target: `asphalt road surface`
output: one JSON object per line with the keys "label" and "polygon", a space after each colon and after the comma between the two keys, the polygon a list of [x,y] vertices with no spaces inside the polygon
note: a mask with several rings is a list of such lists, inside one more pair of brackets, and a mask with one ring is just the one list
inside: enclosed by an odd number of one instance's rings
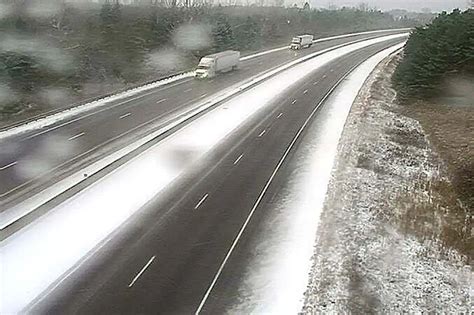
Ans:
{"label": "asphalt road surface", "polygon": [[[295,87],[277,99],[274,104],[251,119],[218,146],[206,160],[207,164],[168,187],[160,199],[152,201],[120,228],[109,243],[81,265],[76,271],[56,285],[55,289],[32,305],[31,313],[66,314],[72,313],[91,314],[190,314],[198,311],[208,314],[222,313],[237,299],[239,281],[246,264],[252,238],[257,237],[259,226],[263,220],[271,220],[271,201],[285,180],[294,150],[298,148],[298,141],[281,164],[282,158],[306,119],[337,81],[355,66],[381,50],[403,40],[399,39],[373,45],[339,58],[308,76],[303,85]],[[185,96],[184,90],[193,88],[195,97],[212,88],[209,84],[191,81],[180,84],[181,95],[174,96],[179,99]],[[168,88],[147,97],[148,102],[170,97]],[[89,120],[70,127],[70,135],[83,131]],[[253,209],[255,213],[244,232],[238,234]],[[124,112],[113,109],[106,117],[117,116]],[[236,244],[232,255],[227,257],[232,244]],[[257,67],[259,61],[254,59],[251,63]],[[95,136],[105,133],[96,131]],[[152,110],[154,105],[143,111]],[[231,80],[230,76],[222,80]]]}
{"label": "asphalt road surface", "polygon": [[25,198],[114,151],[141,136],[159,128],[171,117],[186,108],[191,108],[198,102],[232,85],[308,54],[334,46],[353,41],[397,33],[401,31],[388,31],[381,33],[360,35],[317,43],[313,47],[295,52],[285,49],[241,62],[240,70],[220,76],[208,81],[200,81],[189,78],[114,102],[79,117],[74,117],[39,130],[29,132],[0,141],[0,206],[0,212]]}

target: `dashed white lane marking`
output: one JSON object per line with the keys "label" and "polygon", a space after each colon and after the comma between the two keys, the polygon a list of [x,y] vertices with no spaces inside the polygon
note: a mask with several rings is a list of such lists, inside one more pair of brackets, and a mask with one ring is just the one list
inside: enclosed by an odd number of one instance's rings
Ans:
{"label": "dashed white lane marking", "polygon": [[131,115],[131,113],[127,113],[122,115],[118,118],[121,119],[125,118]]}
{"label": "dashed white lane marking", "polygon": [[9,164],[2,167],[0,167],[0,171],[4,170],[17,164],[17,161],[16,161],[14,162],[13,162]]}
{"label": "dashed white lane marking", "polygon": [[242,159],[243,155],[242,153],[234,162],[233,164],[235,165]]}
{"label": "dashed white lane marking", "polygon": [[82,132],[78,134],[69,138],[68,141],[71,141],[80,137],[84,135],[85,133],[86,132]]}
{"label": "dashed white lane marking", "polygon": [[186,93],[189,92],[193,90],[194,89],[190,88],[183,91]]}
{"label": "dashed white lane marking", "polygon": [[208,288],[201,301],[195,313],[196,314],[200,314],[202,309],[204,306],[229,259],[243,234],[253,215],[257,208],[260,204],[271,184],[277,173],[302,133],[312,118],[319,108],[336,88],[342,80],[344,80],[352,70],[351,70],[337,82],[333,86],[320,101],[316,106],[300,128],[287,148],[277,165],[261,192],[245,221],[234,240],[224,259],[221,264]]}
{"label": "dashed white lane marking", "polygon": [[162,99],[158,101],[155,103],[158,104],[166,101],[168,99]]}
{"label": "dashed white lane marking", "polygon": [[205,194],[201,199],[196,205],[194,208],[194,209],[198,209],[207,198],[209,194]]}
{"label": "dashed white lane marking", "polygon": [[330,72],[333,72],[334,70],[335,69],[330,69]]}
{"label": "dashed white lane marking", "polygon": [[279,113],[279,116],[278,114],[277,119],[280,118],[283,114],[284,113]]}
{"label": "dashed white lane marking", "polygon": [[309,91],[307,90],[305,90],[304,89],[303,94],[305,94]]}
{"label": "dashed white lane marking", "polygon": [[262,137],[266,132],[265,128],[258,136],[258,137]]}
{"label": "dashed white lane marking", "polygon": [[316,85],[320,82],[318,81],[316,81],[312,84],[315,85]]}
{"label": "dashed white lane marking", "polygon": [[203,94],[200,96],[201,98],[207,96],[207,93]]}
{"label": "dashed white lane marking", "polygon": [[292,103],[293,106],[297,101],[298,100],[293,100]]}
{"label": "dashed white lane marking", "polygon": [[327,75],[325,73],[322,77],[323,79],[327,77]]}
{"label": "dashed white lane marking", "polygon": [[154,260],[157,257],[155,256],[154,256],[150,258],[150,259],[147,263],[134,278],[130,283],[128,286],[129,288],[133,286],[134,284],[143,273],[150,265]]}

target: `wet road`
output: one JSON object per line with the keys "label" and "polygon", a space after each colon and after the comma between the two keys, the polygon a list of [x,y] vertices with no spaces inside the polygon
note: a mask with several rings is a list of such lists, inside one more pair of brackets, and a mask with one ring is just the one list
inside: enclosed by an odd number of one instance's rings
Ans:
{"label": "wet road", "polygon": [[308,54],[352,41],[371,38],[401,32],[399,31],[389,31],[380,33],[359,35],[316,43],[312,48],[296,52],[285,49],[242,61],[240,71],[223,75],[209,81],[199,81],[189,78],[111,103],[99,109],[57,123],[42,129],[29,132],[0,141],[0,212],[19,201],[35,193],[57,181],[113,152],[138,138],[150,133],[166,124],[170,118],[181,112],[195,107],[198,102],[210,98],[214,94],[251,77],[282,65]]}
{"label": "wet road", "polygon": [[120,314],[152,313],[157,314],[222,313],[237,297],[239,280],[245,267],[252,238],[256,237],[262,220],[271,220],[271,201],[291,170],[287,168],[298,145],[306,121],[319,105],[323,106],[325,97],[338,81],[354,67],[375,53],[402,40],[394,40],[373,45],[344,56],[317,70],[307,77],[304,84],[294,87],[276,100],[272,106],[256,115],[224,141],[198,170],[168,187],[164,197],[152,202],[123,226],[112,240],[66,279],[32,309],[32,313],[62,314],[66,313],[99,314],[109,313]]}

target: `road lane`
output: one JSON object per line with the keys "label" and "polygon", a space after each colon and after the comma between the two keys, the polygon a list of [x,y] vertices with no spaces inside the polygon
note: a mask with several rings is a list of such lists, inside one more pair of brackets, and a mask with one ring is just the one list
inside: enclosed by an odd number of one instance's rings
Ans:
{"label": "road lane", "polygon": [[[215,275],[233,242],[257,201],[268,204],[284,180],[283,171],[276,173],[272,185],[266,185],[279,164],[283,169],[286,162],[280,162],[288,147],[315,106],[347,71],[372,54],[386,47],[390,44],[384,42],[340,58],[332,66],[334,71],[322,79],[322,73],[328,71],[327,67],[311,75],[305,84],[293,89],[277,100],[270,110],[262,113],[250,121],[231,137],[225,141],[202,168],[182,183],[175,183],[166,198],[150,203],[143,217],[136,217],[125,226],[117,238],[85,264],[32,311],[58,313],[76,312],[85,313],[155,313],[172,314],[193,313],[197,310]],[[219,291],[212,291],[203,309],[204,313],[220,313],[221,308],[232,296],[219,296]],[[154,254],[160,259],[150,266],[131,291],[128,287],[131,279]],[[235,275],[218,283],[226,287],[234,287],[239,283]],[[259,229],[255,217],[244,235],[252,235]],[[242,265],[232,264],[234,275],[245,269]],[[245,151],[245,157],[235,166],[234,159]],[[204,196],[207,196],[197,211],[191,211]],[[264,128],[266,132],[265,137],[257,137]],[[317,78],[321,82],[316,87],[312,84]],[[290,105],[293,99],[299,100],[295,105]],[[261,192],[266,186],[268,190],[263,196]],[[288,160],[293,155],[289,151]],[[186,194],[181,193],[186,186]]]}
{"label": "road lane", "polygon": [[[50,179],[55,181],[69,174],[82,153],[92,154],[94,150],[106,145],[113,149],[115,138],[136,127],[145,128],[150,122],[173,114],[178,110],[189,107],[200,98],[210,95],[253,75],[288,62],[312,52],[324,49],[331,46],[363,38],[367,38],[394,33],[389,31],[375,35],[362,35],[315,44],[311,49],[301,50],[296,53],[288,50],[283,50],[259,57],[241,62],[249,67],[249,71],[239,71],[221,76],[212,82],[188,80],[159,88],[155,91],[147,92],[142,96],[129,98],[133,101],[126,100],[114,103],[96,112],[61,123],[33,133],[21,135],[19,139],[15,138],[0,143],[0,147],[15,147],[11,150],[1,150],[0,155],[0,165],[5,164],[10,160],[18,161],[17,165],[0,174],[0,198],[15,194],[39,179]],[[35,151],[28,148],[38,148],[43,151],[55,151],[45,145],[49,144],[52,137],[57,142],[82,132],[86,133],[84,139],[76,144],[70,152],[61,152],[60,156],[56,155],[51,159],[47,153],[39,156]],[[29,169],[40,163],[44,168],[44,172],[23,172],[22,169]],[[117,120],[125,112],[130,112],[134,119]],[[64,168],[62,172],[58,172],[57,166],[64,167],[64,163],[69,161],[68,168]],[[184,90],[188,93],[178,93]]]}

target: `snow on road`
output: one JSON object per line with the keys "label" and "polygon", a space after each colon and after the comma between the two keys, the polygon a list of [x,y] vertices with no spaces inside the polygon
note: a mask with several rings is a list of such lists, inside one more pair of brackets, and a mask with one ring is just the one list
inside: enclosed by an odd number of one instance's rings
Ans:
{"label": "snow on road", "polygon": [[288,167],[289,176],[286,184],[272,201],[272,219],[262,228],[259,237],[248,248],[255,248],[254,252],[240,286],[237,301],[230,309],[229,314],[298,314],[302,308],[304,295],[308,281],[317,228],[331,174],[332,167],[337,153],[338,142],[343,130],[345,122],[353,102],[365,80],[380,61],[403,46],[396,45],[373,56],[354,71],[335,91],[322,108],[309,128]]}
{"label": "snow on road", "polygon": [[[91,250],[105,244],[108,236],[149,200],[155,196],[173,180],[195,165],[226,136],[257,112],[271,105],[271,101],[307,75],[331,61],[346,54],[369,45],[396,38],[401,38],[401,35],[392,35],[350,45],[334,50],[291,68],[232,99],[203,116],[193,122],[96,182],[34,222],[3,241],[1,245],[2,268],[1,273],[1,303],[0,313],[16,313],[25,307],[58,279],[62,279]],[[176,163],[185,151],[187,159]]]}

